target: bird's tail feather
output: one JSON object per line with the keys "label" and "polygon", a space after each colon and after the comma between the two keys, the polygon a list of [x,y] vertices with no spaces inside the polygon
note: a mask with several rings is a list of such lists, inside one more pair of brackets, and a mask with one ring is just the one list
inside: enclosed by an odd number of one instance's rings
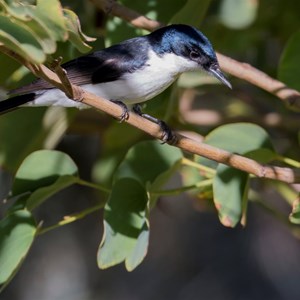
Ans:
{"label": "bird's tail feather", "polygon": [[36,95],[35,93],[27,93],[29,94],[20,95],[13,97],[3,101],[0,101],[0,115],[16,109],[21,105],[22,105],[34,100]]}

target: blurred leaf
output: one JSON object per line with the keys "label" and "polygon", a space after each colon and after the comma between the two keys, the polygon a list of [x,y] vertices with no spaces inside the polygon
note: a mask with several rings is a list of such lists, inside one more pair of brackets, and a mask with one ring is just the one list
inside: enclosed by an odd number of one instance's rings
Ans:
{"label": "blurred leaf", "polygon": [[269,148],[270,149],[264,148],[260,148],[262,149],[259,149],[247,152],[244,153],[245,156],[261,163],[267,163],[277,158],[275,157],[277,156],[275,152]]}
{"label": "blurred leaf", "polygon": [[46,147],[50,148],[55,146],[65,131],[70,121],[74,116],[76,112],[75,110],[67,110],[64,108],[50,108],[46,110],[45,108],[22,108],[4,115],[1,115],[0,122],[0,139],[2,142],[0,145],[0,165],[5,167],[12,171],[16,169],[24,158],[33,151]]}
{"label": "blurred leaf", "polygon": [[67,9],[64,9],[63,11],[66,18],[66,26],[69,34],[69,38],[70,40],[80,52],[84,52],[84,53],[89,51],[93,48],[84,42],[90,42],[95,41],[95,38],[92,38],[85,35],[82,33],[80,22],[77,15],[72,11]]}
{"label": "blurred leaf", "polygon": [[0,2],[6,14],[0,15],[0,41],[7,47],[16,52],[26,59],[36,63],[43,63],[46,59],[46,54],[53,54],[56,50],[58,41],[69,41],[74,44],[76,48],[83,52],[88,52],[91,48],[86,42],[95,40],[83,34],[79,20],[76,14],[72,11],[67,9],[63,10],[58,0],[38,0],[36,5],[21,4],[13,2],[7,5],[2,1]]}
{"label": "blurred leaf", "polygon": [[289,87],[294,88],[300,91],[300,81],[299,83],[300,71],[299,65],[300,63],[300,30],[290,37],[282,54],[281,57],[278,69],[278,78],[289,86]]}
{"label": "blurred leaf", "polygon": [[29,153],[42,147],[44,139],[46,134],[42,126],[37,126],[42,123],[43,117],[45,112],[45,108],[33,108],[25,109],[20,109],[10,113],[1,116],[0,121],[0,139],[2,142],[0,145],[0,164],[13,171],[14,171],[21,162]]}
{"label": "blurred leaf", "polygon": [[[206,174],[204,174],[199,170],[196,168],[184,165],[182,165],[180,169],[180,173],[182,181],[183,186],[190,186],[207,179]],[[213,198],[212,185],[208,185],[206,186],[188,191],[186,192],[189,194],[198,198],[203,199],[208,199],[212,200]]]}
{"label": "blurred leaf", "polygon": [[42,46],[45,53],[51,53],[55,52],[56,48],[56,44],[55,40],[51,38],[51,32],[40,17],[36,13],[36,7],[32,5],[28,5],[15,2],[10,3],[10,5],[6,5],[2,0],[0,3],[5,9],[7,13],[14,22],[20,20],[19,25],[32,31],[38,39],[39,42]]}
{"label": "blurred leaf", "polygon": [[130,126],[127,124],[120,124],[114,121],[104,133],[103,140],[103,147],[100,158],[93,167],[93,179],[97,182],[108,184],[111,186],[113,176],[118,166],[122,161],[128,150],[132,145],[136,144],[143,134],[143,132],[134,127]]}
{"label": "blurred leaf", "polygon": [[184,73],[179,77],[178,82],[178,86],[184,88],[194,88],[201,85],[208,84],[222,84],[212,76],[210,76],[206,73],[202,71],[198,72],[199,71],[195,72],[192,72]]}
{"label": "blurred leaf", "polygon": [[[36,18],[33,18],[22,25],[24,28],[30,28],[30,30],[34,33],[43,49],[43,51],[47,54],[51,54],[55,52],[56,50],[56,41],[52,39],[51,34],[51,33],[40,19]],[[26,27],[25,26],[26,23]]]}
{"label": "blurred leaf", "polygon": [[293,204],[298,195],[298,193],[293,186],[287,183],[282,182],[278,181],[270,181],[269,184],[274,188],[275,188],[278,193],[291,205]]}
{"label": "blurred leaf", "polygon": [[33,242],[35,235],[36,231],[36,227],[35,222],[32,216],[28,211],[24,210],[20,210],[13,213],[4,218],[0,223],[0,284],[7,284],[10,279],[12,278],[23,261],[29,250]]}
{"label": "blurred leaf", "polygon": [[[130,0],[122,0],[121,3],[130,8],[152,19],[157,20],[166,24],[169,23],[170,19],[184,6],[187,0],[173,0],[170,6],[170,1],[166,0],[154,0],[150,1]],[[123,40],[133,37],[137,35],[142,35],[148,33],[144,30],[138,29],[131,26],[126,22],[116,17],[114,17],[107,21],[107,29],[109,33],[106,39],[106,46],[113,44],[118,43]]]}
{"label": "blurred leaf", "polygon": [[17,171],[13,185],[12,190],[12,196],[22,194],[28,192],[33,192],[41,187],[46,186],[52,185],[56,182],[59,177],[69,175],[73,176],[77,175],[78,170],[77,167],[71,158],[66,154],[58,151],[50,150],[40,150],[32,153],[25,159]]}
{"label": "blurred leaf", "polygon": [[0,73],[0,86],[3,87],[7,87],[6,85],[8,80],[13,72],[15,72],[20,66],[20,64],[6,55],[5,55],[2,53],[0,53],[0,63],[1,69],[2,71]]}
{"label": "blurred leaf", "polygon": [[35,6],[25,1],[18,1],[12,0],[10,1],[0,0],[0,7],[4,10],[7,15],[11,15],[12,17],[23,21],[27,21],[31,19],[31,16],[34,10],[35,10]]}
{"label": "blurred leaf", "polygon": [[297,199],[294,200],[293,205],[292,213],[289,215],[289,219],[291,223],[298,224],[300,224],[300,198],[298,195]]}
{"label": "blurred leaf", "polygon": [[115,176],[115,180],[126,177],[132,178],[140,182],[141,184],[146,185],[147,182],[153,183],[157,178],[159,176],[173,168],[182,157],[182,152],[178,148],[170,146],[166,144],[162,145],[156,141],[145,141],[137,144],[130,149],[127,154],[123,161],[117,170]]}
{"label": "blurred leaf", "polygon": [[59,1],[57,0],[37,0],[36,11],[36,16],[42,20],[45,25],[49,29],[54,40],[59,41],[66,41],[68,37],[66,24],[65,23],[65,19],[63,14],[63,10]]}
{"label": "blurred leaf", "polygon": [[159,197],[159,195],[154,195],[150,192],[155,192],[161,189],[167,182],[175,173],[179,168],[181,165],[181,161],[182,155],[179,157],[178,155],[178,159],[174,159],[174,162],[164,171],[158,175],[152,183],[147,185],[147,189],[149,190],[150,194],[150,208],[152,208],[155,206],[156,202]]}
{"label": "blurred leaf", "polygon": [[179,10],[171,20],[170,24],[188,24],[199,28],[208,8],[210,4],[211,0],[201,0],[203,1],[195,0],[187,0],[186,3],[181,10]]}
{"label": "blurred leaf", "polygon": [[16,20],[12,21],[8,16],[0,15],[0,42],[7,46],[8,48],[29,60],[36,63],[42,63],[46,58],[45,53],[44,55],[43,49],[36,36],[27,28],[23,26],[21,22],[17,22]]}
{"label": "blurred leaf", "polygon": [[102,269],[118,264],[124,261],[128,271],[132,270],[142,261],[146,254],[148,246],[149,230],[147,215],[147,193],[140,183],[134,179],[128,178],[122,178],[114,183],[111,195],[105,207],[104,214],[104,232],[101,244],[98,253],[98,266]]}
{"label": "blurred leaf", "polygon": [[221,2],[220,15],[220,19],[223,24],[228,27],[234,29],[243,29],[251,25],[255,20],[257,15],[258,5],[258,0],[242,0],[244,1],[236,0],[224,0]]}
{"label": "blurred leaf", "polygon": [[246,173],[236,169],[227,166],[220,163],[217,168],[217,172],[214,178],[213,186],[214,202],[219,214],[219,218],[221,223],[226,226],[231,227],[235,227],[241,218],[242,212],[242,201],[244,196],[248,194],[247,182],[249,179],[249,175]]}

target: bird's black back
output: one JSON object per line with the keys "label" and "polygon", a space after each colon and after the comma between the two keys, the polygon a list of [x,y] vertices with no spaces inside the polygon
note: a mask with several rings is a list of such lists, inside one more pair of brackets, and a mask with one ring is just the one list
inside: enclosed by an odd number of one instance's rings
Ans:
{"label": "bird's black back", "polygon": [[[67,75],[71,82],[76,85],[93,84],[109,82],[117,80],[125,73],[131,73],[137,69],[141,69],[146,63],[148,56],[149,43],[146,37],[137,37],[112,46],[75,59],[61,65],[67,71]],[[54,87],[51,84],[42,79],[38,79],[30,84],[11,91],[11,94],[20,94],[34,92],[43,89],[50,89]]]}

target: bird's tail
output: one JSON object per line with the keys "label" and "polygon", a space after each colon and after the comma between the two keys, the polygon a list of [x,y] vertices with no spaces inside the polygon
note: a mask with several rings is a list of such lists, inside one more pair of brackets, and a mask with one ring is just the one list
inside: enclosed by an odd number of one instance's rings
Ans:
{"label": "bird's tail", "polygon": [[6,100],[0,101],[0,115],[16,109],[20,106],[34,100],[36,96],[36,94],[34,93],[27,93],[29,94],[20,95],[10,98]]}

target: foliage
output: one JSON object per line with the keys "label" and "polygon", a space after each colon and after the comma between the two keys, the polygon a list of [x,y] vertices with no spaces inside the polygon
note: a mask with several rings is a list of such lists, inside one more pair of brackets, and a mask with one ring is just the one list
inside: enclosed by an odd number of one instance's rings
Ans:
{"label": "foliage", "polygon": [[[213,202],[222,224],[231,227],[246,223],[247,206],[249,201],[264,202],[259,190],[254,194],[256,179],[249,174],[203,158],[185,154],[176,148],[153,141],[145,141],[140,131],[111,121],[101,132],[103,147],[98,161],[94,162],[93,173],[94,182],[83,180],[76,164],[68,155],[55,149],[68,128],[75,128],[73,120],[79,112],[62,108],[34,109],[25,108],[0,117],[0,165],[15,176],[8,199],[10,205],[0,223],[0,284],[4,287],[15,275],[34,241],[39,235],[77,220],[104,206],[104,232],[97,257],[99,268],[105,268],[124,262],[129,272],[140,264],[147,253],[150,229],[149,216],[160,197],[186,192],[192,197],[203,203]],[[208,79],[196,73],[183,76],[179,82],[148,104],[147,109],[149,113],[170,121],[174,128],[193,131],[203,134],[205,143],[248,157],[262,163],[277,162],[299,168],[299,124],[298,115],[288,111],[279,101],[261,91],[244,87],[243,83],[233,78],[234,96]],[[276,61],[269,62],[266,53],[254,55],[255,49],[264,46],[260,33],[265,27],[263,15],[264,4],[258,5],[256,1],[243,1],[236,7],[236,1],[223,0],[218,8],[213,1],[177,0],[172,2],[172,6],[166,5],[169,1],[123,1],[121,3],[146,15],[164,22],[183,22],[202,27],[204,32],[210,37],[218,49],[233,53],[254,64],[259,63],[259,67],[274,74]],[[77,15],[71,10],[63,8],[57,0],[39,0],[33,5],[24,2],[0,0],[0,43],[29,61],[37,64],[50,61],[60,53],[67,53],[63,59],[67,59],[77,52],[63,50],[76,48],[83,53],[92,48],[86,43],[94,40],[83,34]],[[38,226],[40,220],[34,220],[33,210],[39,208],[48,199],[60,191],[74,184],[90,187],[99,193],[99,202],[83,211],[68,217],[53,226],[44,228]],[[300,50],[299,20],[291,24],[290,40],[286,32],[282,32],[279,47],[283,52],[278,67],[279,78],[288,85],[299,90],[299,72]],[[198,90],[200,105],[217,113],[221,121],[201,128],[180,111],[177,115],[178,99],[184,92]],[[28,73],[9,58],[0,55],[1,72],[0,77],[1,89],[6,90],[20,84],[27,78]],[[102,41],[107,45],[143,33],[114,16],[107,21],[107,34]],[[299,198],[294,187],[281,183],[274,183],[274,187],[290,205],[294,202],[290,217],[283,216],[295,225],[300,223]],[[165,184],[177,174],[181,174],[182,186],[166,190]],[[267,118],[273,115],[281,120],[274,128]],[[287,146],[281,147],[278,133],[285,134]],[[91,35],[96,36],[99,28],[88,25]],[[239,18],[232,18],[233,7],[238,9]],[[280,4],[276,1],[272,4],[274,10],[280,11]],[[83,15],[89,13],[83,8],[79,13]],[[271,207],[270,211],[278,214],[275,208]],[[205,104],[201,102],[204,94]],[[82,123],[76,126],[86,126]]]}

